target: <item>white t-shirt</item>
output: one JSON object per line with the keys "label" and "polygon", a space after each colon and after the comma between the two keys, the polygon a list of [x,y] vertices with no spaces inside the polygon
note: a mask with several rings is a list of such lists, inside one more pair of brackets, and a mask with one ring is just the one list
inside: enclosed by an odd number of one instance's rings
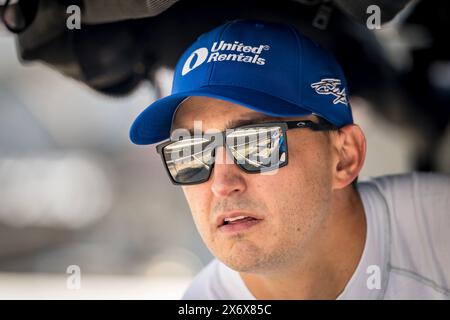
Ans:
{"label": "white t-shirt", "polygon": [[[358,183],[358,190],[361,196],[367,221],[367,230],[365,246],[361,259],[354,273],[338,299],[450,299],[450,174],[413,173],[411,174],[385,176]],[[197,275],[184,295],[182,299],[235,299],[250,300],[255,298],[248,289],[238,273],[215,259]]]}

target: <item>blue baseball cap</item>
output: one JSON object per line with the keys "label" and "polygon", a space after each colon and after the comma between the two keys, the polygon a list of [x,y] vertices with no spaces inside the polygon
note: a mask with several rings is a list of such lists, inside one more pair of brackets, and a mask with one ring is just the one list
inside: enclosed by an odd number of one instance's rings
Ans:
{"label": "blue baseball cap", "polygon": [[133,143],[143,145],[155,143],[169,138],[173,117],[178,105],[186,98],[192,96],[210,97],[232,102],[271,116],[280,117],[304,116],[312,114],[322,117],[338,127],[353,123],[352,113],[347,98],[348,92],[347,85],[342,69],[332,55],[310,39],[301,34],[292,26],[280,23],[250,20],[236,20],[224,24],[200,36],[182,55],[175,68],[171,95],[158,100],[146,108],[135,120],[130,130],[130,138]]}

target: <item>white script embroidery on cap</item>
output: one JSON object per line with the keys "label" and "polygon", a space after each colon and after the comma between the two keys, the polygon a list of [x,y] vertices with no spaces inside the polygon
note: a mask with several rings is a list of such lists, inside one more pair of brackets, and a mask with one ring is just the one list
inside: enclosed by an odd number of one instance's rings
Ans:
{"label": "white script embroidery on cap", "polygon": [[346,93],[344,87],[342,90],[338,87],[341,85],[341,80],[337,79],[329,78],[324,78],[326,79],[321,79],[321,81],[311,84],[311,86],[318,94],[322,94],[326,95],[330,94],[335,96],[336,97],[333,101],[333,104],[341,103],[346,105],[348,104],[347,99]]}

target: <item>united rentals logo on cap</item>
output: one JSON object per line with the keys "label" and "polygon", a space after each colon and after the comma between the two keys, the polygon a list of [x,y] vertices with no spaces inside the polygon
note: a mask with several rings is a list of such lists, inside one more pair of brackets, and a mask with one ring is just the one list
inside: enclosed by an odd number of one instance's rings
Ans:
{"label": "united rentals logo on cap", "polygon": [[236,41],[232,43],[228,43],[222,40],[222,41],[213,43],[209,52],[207,48],[203,47],[196,50],[187,58],[183,66],[181,74],[183,76],[202,64],[204,62],[210,63],[210,62],[233,61],[247,63],[251,63],[259,65],[264,65],[266,61],[260,56],[263,50],[269,50],[270,46],[266,45],[252,46],[246,45],[242,42]]}

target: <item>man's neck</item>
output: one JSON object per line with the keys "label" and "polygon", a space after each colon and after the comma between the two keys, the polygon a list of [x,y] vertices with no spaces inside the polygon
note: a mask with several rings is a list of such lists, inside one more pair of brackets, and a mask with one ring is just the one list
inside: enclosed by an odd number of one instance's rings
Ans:
{"label": "man's neck", "polygon": [[331,204],[331,211],[315,238],[310,240],[306,251],[300,255],[302,258],[289,266],[271,273],[240,273],[241,277],[249,290],[258,299],[336,299],[343,290],[355,271],[363,253],[366,235],[366,222],[363,205],[358,192],[351,187],[340,191],[336,191]]}

